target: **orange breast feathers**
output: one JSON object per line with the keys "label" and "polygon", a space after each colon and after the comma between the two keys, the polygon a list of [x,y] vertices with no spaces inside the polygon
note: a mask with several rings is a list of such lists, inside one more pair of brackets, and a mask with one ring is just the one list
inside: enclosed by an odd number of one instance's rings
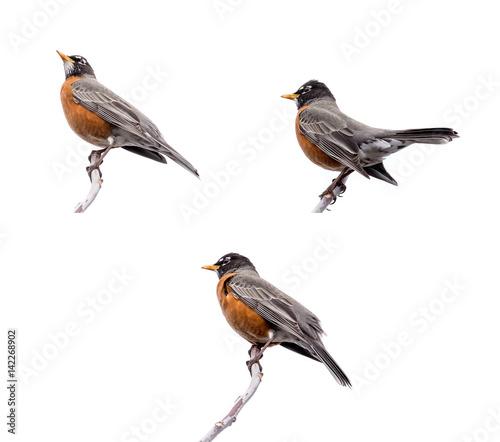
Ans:
{"label": "orange breast feathers", "polygon": [[83,139],[88,142],[99,147],[107,147],[108,143],[107,139],[112,133],[112,126],[107,122],[81,105],[76,103],[73,98],[73,94],[72,83],[81,79],[80,77],[69,77],[63,84],[61,91],[61,100],[65,116],[69,125],[73,131]]}
{"label": "orange breast feathers", "polygon": [[300,115],[302,111],[303,111],[310,106],[304,106],[298,110],[296,119],[295,124],[296,135],[300,146],[307,157],[315,164],[323,168],[328,170],[337,171],[342,170],[344,166],[339,162],[331,158],[315,145],[310,141],[307,138],[300,130]]}
{"label": "orange breast feathers", "polygon": [[252,344],[263,344],[269,340],[269,333],[272,327],[266,320],[240,300],[236,299],[231,293],[227,280],[238,273],[230,273],[221,278],[217,286],[217,296],[223,313],[230,326],[241,336]]}

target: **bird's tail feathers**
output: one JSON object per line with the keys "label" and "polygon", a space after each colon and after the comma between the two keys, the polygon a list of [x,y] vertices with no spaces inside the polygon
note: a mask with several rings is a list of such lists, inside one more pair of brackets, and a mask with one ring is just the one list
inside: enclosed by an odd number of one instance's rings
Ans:
{"label": "bird's tail feathers", "polygon": [[136,154],[162,163],[166,163],[166,159],[160,154],[157,152],[135,146],[122,146],[122,150],[123,149]]}
{"label": "bird's tail feathers", "polygon": [[283,342],[280,344],[282,348],[283,347],[295,352],[306,357],[310,358],[319,362],[322,362],[320,358],[314,353],[310,350],[305,348],[304,347],[294,343],[288,342]]}
{"label": "bird's tail feathers", "polygon": [[388,173],[384,166],[382,162],[371,166],[364,167],[364,169],[368,174],[369,175],[373,177],[389,183],[397,186],[398,184],[396,180]]}
{"label": "bird's tail feathers", "polygon": [[312,345],[312,348],[318,357],[324,364],[340,385],[345,386],[352,387],[351,383],[347,376],[340,367],[326,350],[323,346],[316,343]]}
{"label": "bird's tail feathers", "polygon": [[457,132],[450,128],[427,128],[423,129],[413,129],[397,131],[390,137],[402,141],[407,141],[415,143],[436,144],[444,144],[451,141],[458,136]]}
{"label": "bird's tail feathers", "polygon": [[157,149],[160,153],[166,156],[190,172],[194,175],[199,178],[198,172],[190,162],[174,149],[165,143],[165,146],[161,146]]}

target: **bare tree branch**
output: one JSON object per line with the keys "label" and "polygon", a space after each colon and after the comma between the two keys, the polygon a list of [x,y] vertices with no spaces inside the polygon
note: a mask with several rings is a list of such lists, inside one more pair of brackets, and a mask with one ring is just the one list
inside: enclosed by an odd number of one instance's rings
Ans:
{"label": "bare tree branch", "polygon": [[[90,175],[91,183],[91,187],[89,192],[85,200],[77,205],[74,213],[83,213],[92,203],[100,190],[103,181],[101,177],[99,169],[93,169]],[[93,151],[90,157],[90,166],[94,165],[100,160],[101,156],[98,151]]]}
{"label": "bare tree branch", "polygon": [[[254,394],[259,386],[263,375],[258,362],[255,362],[251,367],[251,382],[245,393],[237,399],[235,404],[226,416],[221,421],[217,422],[214,426],[199,442],[210,442],[219,434],[234,423],[239,413]],[[259,349],[255,346],[252,346],[250,353],[250,358],[252,359],[259,353]]]}
{"label": "bare tree branch", "polygon": [[330,204],[334,203],[337,198],[344,192],[345,188],[345,183],[349,176],[345,176],[337,186],[336,184],[333,190],[331,184],[323,193],[320,201],[317,205],[313,210],[312,213],[322,213]]}

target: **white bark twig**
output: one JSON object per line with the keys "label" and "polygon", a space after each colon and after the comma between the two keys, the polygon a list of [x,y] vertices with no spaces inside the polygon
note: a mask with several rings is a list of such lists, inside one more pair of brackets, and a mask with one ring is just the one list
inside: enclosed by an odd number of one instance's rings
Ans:
{"label": "white bark twig", "polygon": [[[237,399],[235,404],[223,419],[215,424],[213,428],[199,441],[201,442],[210,442],[219,434],[234,423],[239,413],[247,402],[251,399],[260,384],[263,375],[259,367],[259,363],[257,362],[251,366],[251,382],[245,393]],[[250,357],[251,359],[255,357],[260,350],[255,346],[251,348]]]}
{"label": "white bark twig", "polygon": [[[101,178],[100,173],[98,169],[94,169],[91,173],[91,187],[89,192],[85,200],[77,205],[74,213],[83,213],[92,203],[100,190],[103,181]],[[90,160],[90,166],[94,165],[100,160],[101,156],[99,153],[94,151],[91,155]]]}
{"label": "white bark twig", "polygon": [[[344,189],[342,187],[339,183],[334,189],[323,196],[317,206],[313,209],[312,213],[321,213],[338,197],[342,194]],[[348,178],[348,175],[341,180],[341,182],[344,186]]]}

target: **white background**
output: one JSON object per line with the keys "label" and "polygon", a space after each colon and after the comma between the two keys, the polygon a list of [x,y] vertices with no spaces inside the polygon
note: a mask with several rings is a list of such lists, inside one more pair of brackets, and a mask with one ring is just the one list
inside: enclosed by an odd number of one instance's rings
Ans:
{"label": "white background", "polygon": [[[43,1],[7,2],[2,13],[2,128],[0,190],[1,333],[14,326],[19,334],[18,441],[197,441],[226,413],[250,380],[245,364],[249,345],[228,328],[215,298],[216,276],[199,268],[234,250],[249,257],[265,278],[306,305],[320,317],[327,334],[325,345],[356,385],[353,390],[339,387],[322,365],[281,348],[271,348],[263,358],[264,381],[235,424],[219,436],[219,441],[446,441],[498,439],[500,396],[498,269],[498,114],[500,81],[498,14],[495,2],[416,1],[230,1],[150,2],[74,0],[42,7]],[[412,146],[387,160],[385,165],[400,187],[352,174],[344,197],[322,216],[309,213],[334,175],[311,164],[299,149],[294,131],[295,104],[279,97],[315,77],[329,85],[342,111],[370,125],[393,128],[452,126],[462,137],[445,146]],[[103,165],[104,185],[94,204],[82,216],[71,213],[90,188],[85,168],[91,147],[82,143],[65,122],[58,94],[65,74],[56,50],[87,57],[102,84],[130,99],[159,126],[167,140],[200,170],[201,182],[170,161],[166,166],[120,150],[110,152]],[[229,166],[237,171],[217,187],[214,178]],[[6,414],[7,390],[2,385],[1,403]],[[209,193],[205,208],[194,196]],[[188,205],[199,211],[189,216],[181,215]],[[130,278],[119,284],[114,278],[117,272]],[[6,336],[1,339],[0,352],[6,356]],[[4,355],[1,379],[7,377]],[[167,403],[168,416],[157,405]],[[250,145],[255,136],[261,150]],[[7,428],[2,417],[2,441]]]}

